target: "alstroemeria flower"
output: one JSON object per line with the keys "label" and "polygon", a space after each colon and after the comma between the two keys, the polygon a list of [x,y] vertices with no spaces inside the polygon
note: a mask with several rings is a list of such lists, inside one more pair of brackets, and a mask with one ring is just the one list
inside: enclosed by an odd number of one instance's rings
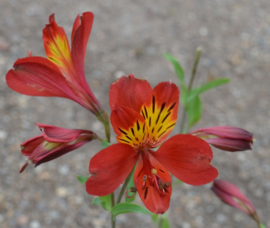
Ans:
{"label": "alstroemeria flower", "polygon": [[78,103],[93,113],[102,121],[106,120],[107,117],[98,101],[91,90],[85,78],[84,67],[84,61],[87,43],[91,31],[94,15],[90,12],[85,12],[82,16],[78,15],[75,20],[71,36],[71,48],[70,48],[67,37],[63,28],[58,26],[54,18],[54,13],[49,18],[49,22],[43,30],[43,40],[47,58],[35,56],[36,57],[31,56],[17,60],[14,64],[13,69],[9,70],[6,76],[6,80],[9,87],[19,93],[32,96],[46,96],[51,97],[53,96],[67,98],[72,100]]}
{"label": "alstroemeria flower", "polygon": [[41,164],[57,158],[84,145],[86,143],[92,140],[97,138],[97,135],[91,131],[86,130],[74,129],[67,129],[49,125],[40,124],[36,124],[42,132],[42,134],[32,138],[26,141],[21,144],[21,151],[24,156],[28,156],[27,161],[21,169],[19,173],[23,172],[29,163],[35,164],[35,167]]}
{"label": "alstroemeria flower", "polygon": [[[152,89],[149,83],[145,80],[135,79],[132,74],[128,77],[123,77],[111,85],[110,92],[111,122],[119,143],[110,146],[102,150],[91,159],[89,170],[92,175],[86,183],[86,189],[89,194],[101,196],[107,195],[113,192],[127,177],[138,160],[134,176],[134,182],[141,199],[147,208],[153,213],[162,214],[168,209],[172,190],[171,178],[170,173],[186,183],[193,185],[201,185],[213,181],[217,175],[217,170],[210,163],[212,159],[212,151],[209,145],[203,140],[191,135],[178,134],[165,141],[165,140],[176,124],[178,110],[179,96],[179,92],[177,86],[171,82],[162,82]],[[160,146],[158,150],[153,150]]]}
{"label": "alstroemeria flower", "polygon": [[194,131],[190,133],[198,137],[205,139],[206,142],[219,149],[232,152],[250,150],[254,140],[253,134],[243,129],[237,127],[229,126],[214,126],[216,127],[201,128]]}
{"label": "alstroemeria flower", "polygon": [[259,222],[259,219],[255,208],[248,198],[234,185],[231,183],[224,180],[218,179],[216,179],[213,183],[211,190],[225,203],[242,211],[253,218],[255,221]]}

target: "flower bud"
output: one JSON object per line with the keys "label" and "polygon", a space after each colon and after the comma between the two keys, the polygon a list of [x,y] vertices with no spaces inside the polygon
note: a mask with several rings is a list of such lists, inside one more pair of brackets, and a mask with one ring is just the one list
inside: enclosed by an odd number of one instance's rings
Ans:
{"label": "flower bud", "polygon": [[92,140],[97,138],[96,134],[92,132],[87,130],[71,129],[67,129],[54,126],[41,124],[37,124],[42,132],[42,134],[38,136],[32,138],[26,141],[21,144],[21,151],[24,156],[28,156],[28,160],[21,169],[20,174],[27,167],[29,163],[35,164],[35,167],[43,163],[57,158],[63,155],[80,147],[86,143]]}
{"label": "flower bud", "polygon": [[231,183],[224,180],[218,179],[216,179],[213,183],[211,190],[225,203],[242,211],[253,218],[255,221],[259,222],[259,219],[257,215],[256,210],[252,203],[249,200],[236,186]]}
{"label": "flower bud", "polygon": [[250,150],[252,145],[254,141],[253,134],[243,129],[235,127],[229,126],[215,126],[217,127],[201,128],[189,133],[201,138],[202,138],[207,142],[213,146],[222,150],[233,152],[237,151],[241,151]]}

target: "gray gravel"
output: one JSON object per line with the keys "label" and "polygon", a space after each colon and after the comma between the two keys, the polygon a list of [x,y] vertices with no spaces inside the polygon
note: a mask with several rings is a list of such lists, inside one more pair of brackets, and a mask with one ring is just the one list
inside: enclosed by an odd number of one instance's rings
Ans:
{"label": "gray gravel", "polygon": [[[64,27],[69,35],[76,15],[85,11],[94,11],[95,19],[92,34],[87,48],[86,63],[87,78],[92,89],[108,112],[108,90],[111,83],[122,74],[132,73],[136,76],[147,79],[154,87],[158,82],[170,79],[177,83],[172,67],[161,55],[166,51],[180,60],[189,77],[196,47],[200,45],[203,49],[197,81],[198,85],[214,78],[225,77],[231,78],[231,83],[203,95],[203,116],[197,127],[220,125],[233,125],[244,128],[254,133],[256,140],[252,151],[241,153],[230,153],[214,150],[213,164],[219,169],[220,177],[237,185],[253,203],[266,226],[270,228],[270,157],[269,153],[270,143],[269,137],[270,133],[270,79],[269,75],[270,65],[270,0],[244,0],[240,1],[226,0],[205,1],[195,0],[138,1],[126,0],[87,1],[55,0],[38,1],[22,0],[0,0],[0,71],[2,76],[0,86],[0,141],[1,145],[0,156],[0,228],[39,228],[108,227],[110,216],[99,207],[91,204],[93,197],[86,193],[84,187],[76,179],[76,175],[88,175],[88,164],[90,159],[100,148],[99,142],[93,142],[70,154],[34,169],[30,165],[23,174],[18,173],[25,160],[19,149],[20,143],[39,133],[36,122],[71,128],[91,129],[104,136],[101,126],[91,114],[72,101],[56,98],[27,97],[16,93],[7,88],[4,77],[16,59],[27,55],[27,51],[32,50],[34,55],[45,56],[41,37],[43,28],[51,12],[55,12],[58,24]],[[172,227],[187,228],[197,227],[250,228],[256,227],[255,223],[243,213],[220,202],[209,189],[210,185],[194,187],[183,184],[174,188],[169,213]],[[118,216],[117,227],[154,227],[149,216],[136,214]],[[179,123],[173,132],[177,133]]]}

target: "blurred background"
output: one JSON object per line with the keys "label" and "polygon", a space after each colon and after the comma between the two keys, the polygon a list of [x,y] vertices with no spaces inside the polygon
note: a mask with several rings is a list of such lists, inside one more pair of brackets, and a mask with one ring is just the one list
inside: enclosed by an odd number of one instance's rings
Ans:
{"label": "blurred background", "polygon": [[[154,86],[161,81],[170,80],[178,83],[171,64],[163,57],[163,53],[168,52],[180,61],[188,79],[191,73],[196,47],[201,46],[203,50],[195,85],[199,85],[215,78],[226,77],[231,79],[230,83],[202,95],[203,107],[202,119],[195,128],[222,125],[234,125],[245,129],[254,133],[256,141],[251,151],[232,153],[215,150],[213,164],[219,171],[219,177],[231,182],[238,186],[254,204],[263,223],[270,228],[270,139],[270,74],[270,2],[266,0],[255,1],[251,0],[215,0],[211,1],[189,0],[144,1],[120,0],[88,1],[52,0],[41,1],[21,0],[0,0],[0,146],[0,228],[56,228],[91,227],[96,228],[109,227],[110,215],[99,207],[92,205],[93,197],[87,194],[83,185],[77,181],[76,175],[89,175],[88,168],[90,158],[100,150],[100,143],[92,142],[73,152],[58,159],[35,168],[31,165],[20,175],[19,171],[26,158],[20,154],[20,143],[40,133],[35,123],[41,123],[70,128],[80,128],[93,130],[104,138],[102,125],[88,111],[72,101],[58,98],[29,97],[18,94],[7,87],[5,83],[5,75],[17,59],[27,56],[27,51],[32,50],[34,55],[45,56],[42,38],[42,30],[50,14],[54,12],[58,24],[64,27],[69,38],[75,16],[85,11],[92,11],[96,16],[88,45],[85,64],[87,79],[94,93],[109,113],[108,92],[111,83],[121,76],[132,73],[137,77],[146,79]],[[198,187],[182,184],[174,187],[169,212],[171,227],[188,228],[198,227],[249,228],[256,227],[256,223],[243,213],[222,203],[210,190],[211,184]],[[117,216],[117,227],[155,227],[151,222],[150,216],[138,214],[129,214]],[[173,133],[178,133],[180,120]],[[140,203],[138,196],[136,203]]]}

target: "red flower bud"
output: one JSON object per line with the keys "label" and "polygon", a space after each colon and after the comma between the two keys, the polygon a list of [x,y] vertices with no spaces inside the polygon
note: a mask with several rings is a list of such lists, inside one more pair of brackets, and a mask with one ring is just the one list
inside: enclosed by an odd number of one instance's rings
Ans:
{"label": "red flower bud", "polygon": [[24,156],[29,156],[27,160],[28,160],[21,169],[20,174],[27,167],[29,163],[35,164],[35,167],[41,164],[57,158],[63,155],[80,147],[86,143],[92,140],[97,138],[97,135],[91,131],[86,130],[72,129],[67,129],[54,126],[41,124],[37,124],[37,125],[43,133],[38,136],[32,138],[26,141],[21,144],[21,151]]}
{"label": "red flower bud", "polygon": [[211,190],[225,203],[242,211],[253,218],[255,221],[259,222],[259,219],[257,215],[256,210],[252,203],[249,200],[236,186],[231,183],[224,180],[218,179],[216,179],[213,183]]}
{"label": "red flower bud", "polygon": [[189,133],[195,135],[198,137],[203,138],[207,142],[213,146],[222,150],[233,152],[238,151],[250,150],[254,140],[253,135],[253,134],[243,129],[235,127],[229,126],[215,126],[217,127],[201,128]]}

